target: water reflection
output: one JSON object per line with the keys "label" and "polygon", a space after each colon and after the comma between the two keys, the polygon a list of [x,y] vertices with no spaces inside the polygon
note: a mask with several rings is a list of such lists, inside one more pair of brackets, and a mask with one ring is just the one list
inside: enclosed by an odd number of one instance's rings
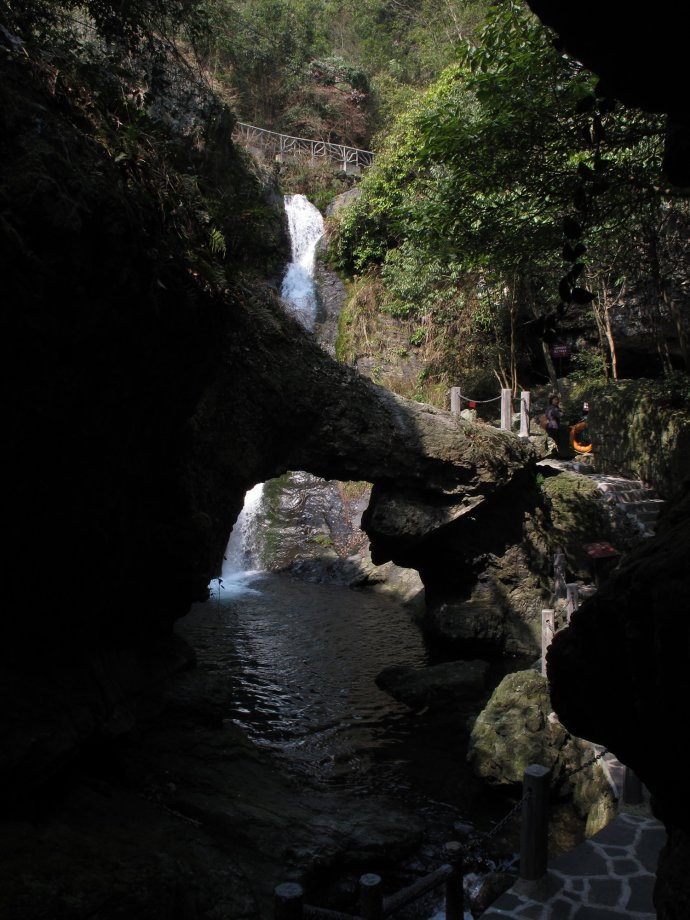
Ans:
{"label": "water reflection", "polygon": [[242,726],[254,741],[289,759],[294,768],[306,770],[312,778],[324,781],[345,781],[358,787],[371,766],[372,750],[393,746],[408,734],[416,716],[377,687],[374,678],[386,665],[397,664],[422,666],[428,662],[428,653],[418,628],[402,606],[383,597],[368,595],[333,586],[304,584],[286,576],[244,573],[222,582],[221,591],[206,604],[197,606],[179,627],[193,645],[198,645],[199,633],[216,628],[219,641],[205,647],[200,666],[227,669],[230,682],[226,719]]}

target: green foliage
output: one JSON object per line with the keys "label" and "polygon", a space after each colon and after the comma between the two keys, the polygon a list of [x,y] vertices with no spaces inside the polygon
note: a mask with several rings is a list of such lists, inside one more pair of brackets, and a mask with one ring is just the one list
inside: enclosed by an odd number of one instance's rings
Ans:
{"label": "green foliage", "polygon": [[370,92],[369,80],[367,74],[361,69],[350,64],[337,54],[320,60],[313,60],[309,65],[309,72],[316,81],[325,85],[334,85],[340,83],[355,90],[364,95]]}
{"label": "green foliage", "polygon": [[362,196],[338,217],[331,236],[330,260],[342,271],[359,275],[377,265],[390,294],[386,309],[442,330],[465,313],[467,344],[461,348],[446,335],[446,364],[473,345],[471,333],[484,338],[485,356],[501,379],[515,386],[520,370],[518,354],[527,369],[541,337],[550,338],[568,304],[587,306],[593,297],[587,288],[603,270],[639,272],[652,228],[660,224],[664,191],[661,176],[662,119],[596,98],[594,76],[554,48],[550,34],[522,3],[511,1],[492,6],[474,40],[461,44],[459,58],[426,93],[416,99],[380,146],[376,163],[361,184]]}
{"label": "green foliage", "polygon": [[301,0],[297,4],[285,0],[206,0],[213,25],[213,36],[206,53],[207,65],[234,102],[240,118],[263,127],[294,133],[291,119],[283,114],[291,109],[302,90],[310,61],[325,49],[317,30],[319,5],[315,0]]}
{"label": "green foliage", "polygon": [[207,66],[234,104],[242,120],[289,134],[321,138],[368,147],[373,132],[389,121],[391,106],[400,111],[409,92],[433,78],[452,60],[458,40],[474,29],[486,5],[485,0],[370,0],[205,0],[204,18],[210,23],[204,57]]}
{"label": "green foliage", "polygon": [[571,369],[569,373],[569,378],[574,382],[581,384],[589,384],[599,381],[605,381],[607,376],[607,369],[605,360],[600,352],[590,351],[576,351],[570,357],[570,361]]}

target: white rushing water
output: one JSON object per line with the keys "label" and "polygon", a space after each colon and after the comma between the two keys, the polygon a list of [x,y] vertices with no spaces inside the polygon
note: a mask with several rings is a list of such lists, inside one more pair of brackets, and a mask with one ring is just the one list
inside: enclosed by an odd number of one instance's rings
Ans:
{"label": "white rushing water", "polygon": [[316,319],[317,301],[315,285],[313,278],[317,245],[325,232],[321,213],[303,194],[285,195],[285,208],[288,220],[292,252],[292,260],[288,266],[282,284],[281,295],[289,311],[294,314],[309,331],[313,331]]}
{"label": "white rushing water", "polygon": [[236,593],[252,590],[247,583],[258,573],[257,561],[253,556],[251,542],[249,538],[257,515],[261,508],[264,484],[260,482],[246,493],[242,509],[234,525],[225,551],[219,590],[223,593]]}
{"label": "white rushing water", "polygon": [[[323,218],[320,212],[303,194],[285,195],[284,202],[291,242],[291,261],[286,270],[282,284],[281,295],[287,308],[309,331],[313,330],[316,318],[317,302],[315,284],[313,278],[317,245],[324,232]],[[247,584],[257,572],[258,561],[252,551],[252,535],[256,519],[260,512],[263,493],[263,483],[259,483],[246,494],[243,508],[232,530],[224,556],[224,562],[218,590],[226,594],[253,590]]]}

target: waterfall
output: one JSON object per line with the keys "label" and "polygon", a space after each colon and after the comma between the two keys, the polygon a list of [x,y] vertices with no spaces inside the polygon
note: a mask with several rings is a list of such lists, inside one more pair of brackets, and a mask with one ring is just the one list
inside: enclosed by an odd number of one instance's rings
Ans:
{"label": "waterfall", "polygon": [[289,264],[283,280],[281,294],[288,309],[309,331],[313,331],[316,318],[317,300],[313,277],[317,245],[325,232],[321,213],[303,194],[285,195],[285,208],[288,220],[292,252],[292,260]]}
{"label": "waterfall", "polygon": [[[282,285],[281,294],[286,307],[309,331],[313,331],[316,318],[317,300],[313,276],[317,246],[324,232],[323,218],[320,212],[303,194],[293,194],[284,198],[291,242],[291,261],[286,270]],[[253,543],[254,525],[261,512],[264,483],[258,483],[245,496],[243,508],[232,530],[224,556],[224,562],[218,590],[225,593],[252,590],[246,586],[246,580],[256,573],[259,563]]]}
{"label": "waterfall", "polygon": [[242,509],[232,529],[225,552],[219,588],[224,593],[233,593],[250,590],[246,584],[247,579],[256,573],[257,560],[255,559],[251,542],[251,536],[255,519],[261,508],[264,484],[260,482],[246,493]]}

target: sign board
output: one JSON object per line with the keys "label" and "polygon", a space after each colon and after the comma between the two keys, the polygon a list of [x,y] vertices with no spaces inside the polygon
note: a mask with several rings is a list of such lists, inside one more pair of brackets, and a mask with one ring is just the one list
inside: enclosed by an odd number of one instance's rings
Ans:
{"label": "sign board", "polygon": [[619,555],[617,550],[608,543],[604,541],[587,544],[583,547],[589,556],[593,558],[605,558]]}
{"label": "sign board", "polygon": [[570,352],[570,347],[567,345],[551,345],[551,353],[553,357],[563,358],[568,356]]}

